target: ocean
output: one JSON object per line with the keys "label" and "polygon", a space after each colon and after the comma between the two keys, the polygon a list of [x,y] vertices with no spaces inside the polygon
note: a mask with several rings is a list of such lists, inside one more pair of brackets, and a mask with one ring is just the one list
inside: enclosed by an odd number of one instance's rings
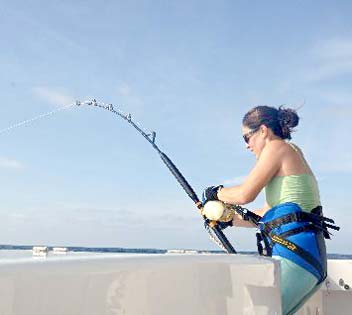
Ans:
{"label": "ocean", "polygon": [[[225,252],[218,250],[178,249],[168,249],[146,248],[133,248],[111,247],[93,247],[65,246],[69,252],[80,252],[103,253],[113,253],[136,254],[165,254],[171,251],[180,253],[184,252],[203,253],[222,254]],[[38,246],[36,245],[0,245],[0,250],[7,250],[5,251],[14,250],[32,250],[33,246]],[[348,254],[328,253],[328,259],[348,260],[352,260],[352,255]],[[239,252],[239,254],[257,255],[257,252]],[[51,250],[55,247],[49,245],[47,249]]]}

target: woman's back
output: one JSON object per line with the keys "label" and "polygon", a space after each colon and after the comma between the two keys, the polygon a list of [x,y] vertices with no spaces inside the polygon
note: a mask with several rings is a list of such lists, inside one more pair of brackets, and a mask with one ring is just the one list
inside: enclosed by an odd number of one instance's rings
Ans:
{"label": "woman's back", "polygon": [[269,182],[265,188],[266,200],[269,206],[273,207],[280,204],[288,202],[292,202],[298,204],[303,211],[309,212],[316,207],[320,205],[320,197],[318,188],[317,183],[313,175],[309,174],[301,174],[297,175],[276,176]]}
{"label": "woman's back", "polygon": [[295,144],[283,142],[283,157],[282,164],[277,173],[265,187],[266,199],[267,203],[271,207],[287,202],[293,202],[298,204],[304,212],[305,211],[309,212],[314,208],[320,205],[320,198],[318,186],[316,179],[304,157],[300,149]]}

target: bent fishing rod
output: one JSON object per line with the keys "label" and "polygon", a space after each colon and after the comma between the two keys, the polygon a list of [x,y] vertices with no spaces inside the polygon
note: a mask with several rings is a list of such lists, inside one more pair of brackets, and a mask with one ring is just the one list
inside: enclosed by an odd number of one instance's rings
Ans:
{"label": "bent fishing rod", "polygon": [[[137,123],[132,120],[131,114],[123,114],[122,112],[115,110],[112,104],[98,103],[94,98],[93,100],[81,102],[77,100],[76,105],[79,106],[85,105],[90,106],[101,108],[115,114],[126,121],[144,137],[152,146],[156,150],[160,157],[163,162],[199,210],[201,211],[203,207],[202,203],[193,189],[182,174],[168,156],[163,152],[159,148],[155,142],[156,136],[156,132],[154,131],[148,133],[143,130]],[[233,254],[237,253],[236,251],[224,234],[217,222],[209,220],[203,215],[205,229],[207,230],[211,238],[217,245],[228,253]]]}
{"label": "bent fishing rod", "polygon": [[[175,165],[167,155],[159,149],[155,142],[156,134],[154,131],[147,133],[137,123],[132,120],[131,114],[124,114],[121,112],[114,109],[112,104],[98,103],[94,98],[93,100],[81,102],[81,101],[63,106],[55,110],[15,124],[0,130],[0,134],[4,133],[21,126],[49,116],[74,106],[79,106],[86,105],[101,108],[110,111],[126,121],[142,135],[152,146],[156,150],[163,162],[199,210],[204,220],[204,226],[210,237],[218,246],[229,254],[233,254],[237,253],[222,231],[223,227],[219,224],[223,222],[211,220],[206,217],[203,212],[203,205],[196,194],[193,189]],[[249,220],[255,225],[258,225],[258,223],[261,218],[252,212],[238,205],[232,205],[232,210],[241,215],[244,219]]]}

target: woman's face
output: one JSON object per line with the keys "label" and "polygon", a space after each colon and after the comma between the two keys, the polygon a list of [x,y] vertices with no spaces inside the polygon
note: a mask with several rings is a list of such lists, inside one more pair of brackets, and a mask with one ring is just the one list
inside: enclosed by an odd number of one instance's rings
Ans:
{"label": "woman's face", "polygon": [[264,133],[265,133],[263,129],[265,126],[261,126],[257,129],[251,129],[246,126],[242,126],[242,133],[243,137],[246,142],[246,148],[250,150],[256,157],[258,159],[264,147],[266,142],[265,141]]}

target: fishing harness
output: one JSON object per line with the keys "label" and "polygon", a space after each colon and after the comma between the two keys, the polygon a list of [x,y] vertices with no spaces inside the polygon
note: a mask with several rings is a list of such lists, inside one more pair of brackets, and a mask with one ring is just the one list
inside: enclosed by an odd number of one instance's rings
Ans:
{"label": "fishing harness", "polygon": [[[279,245],[296,255],[302,258],[305,262],[309,264],[311,269],[316,270],[320,277],[320,281],[324,280],[326,276],[326,269],[323,263],[308,250],[299,245],[295,241],[295,235],[307,232],[314,232],[317,236],[316,241],[318,247],[323,245],[319,243],[324,239],[330,239],[331,234],[328,229],[339,231],[340,227],[336,226],[333,220],[322,215],[322,207],[318,206],[310,212],[300,211],[282,215],[268,221],[264,221],[265,215],[263,218],[247,210],[240,212],[237,208],[237,213],[241,214],[244,220],[252,222],[257,227],[258,231],[256,234],[258,253],[264,256],[272,256],[274,247]],[[289,203],[279,205],[282,207],[291,206],[299,207],[297,204]],[[287,228],[290,223],[296,223],[297,227]],[[281,231],[281,227],[287,227],[285,231]],[[320,232],[323,237],[319,237]],[[324,255],[324,253],[319,254]]]}

